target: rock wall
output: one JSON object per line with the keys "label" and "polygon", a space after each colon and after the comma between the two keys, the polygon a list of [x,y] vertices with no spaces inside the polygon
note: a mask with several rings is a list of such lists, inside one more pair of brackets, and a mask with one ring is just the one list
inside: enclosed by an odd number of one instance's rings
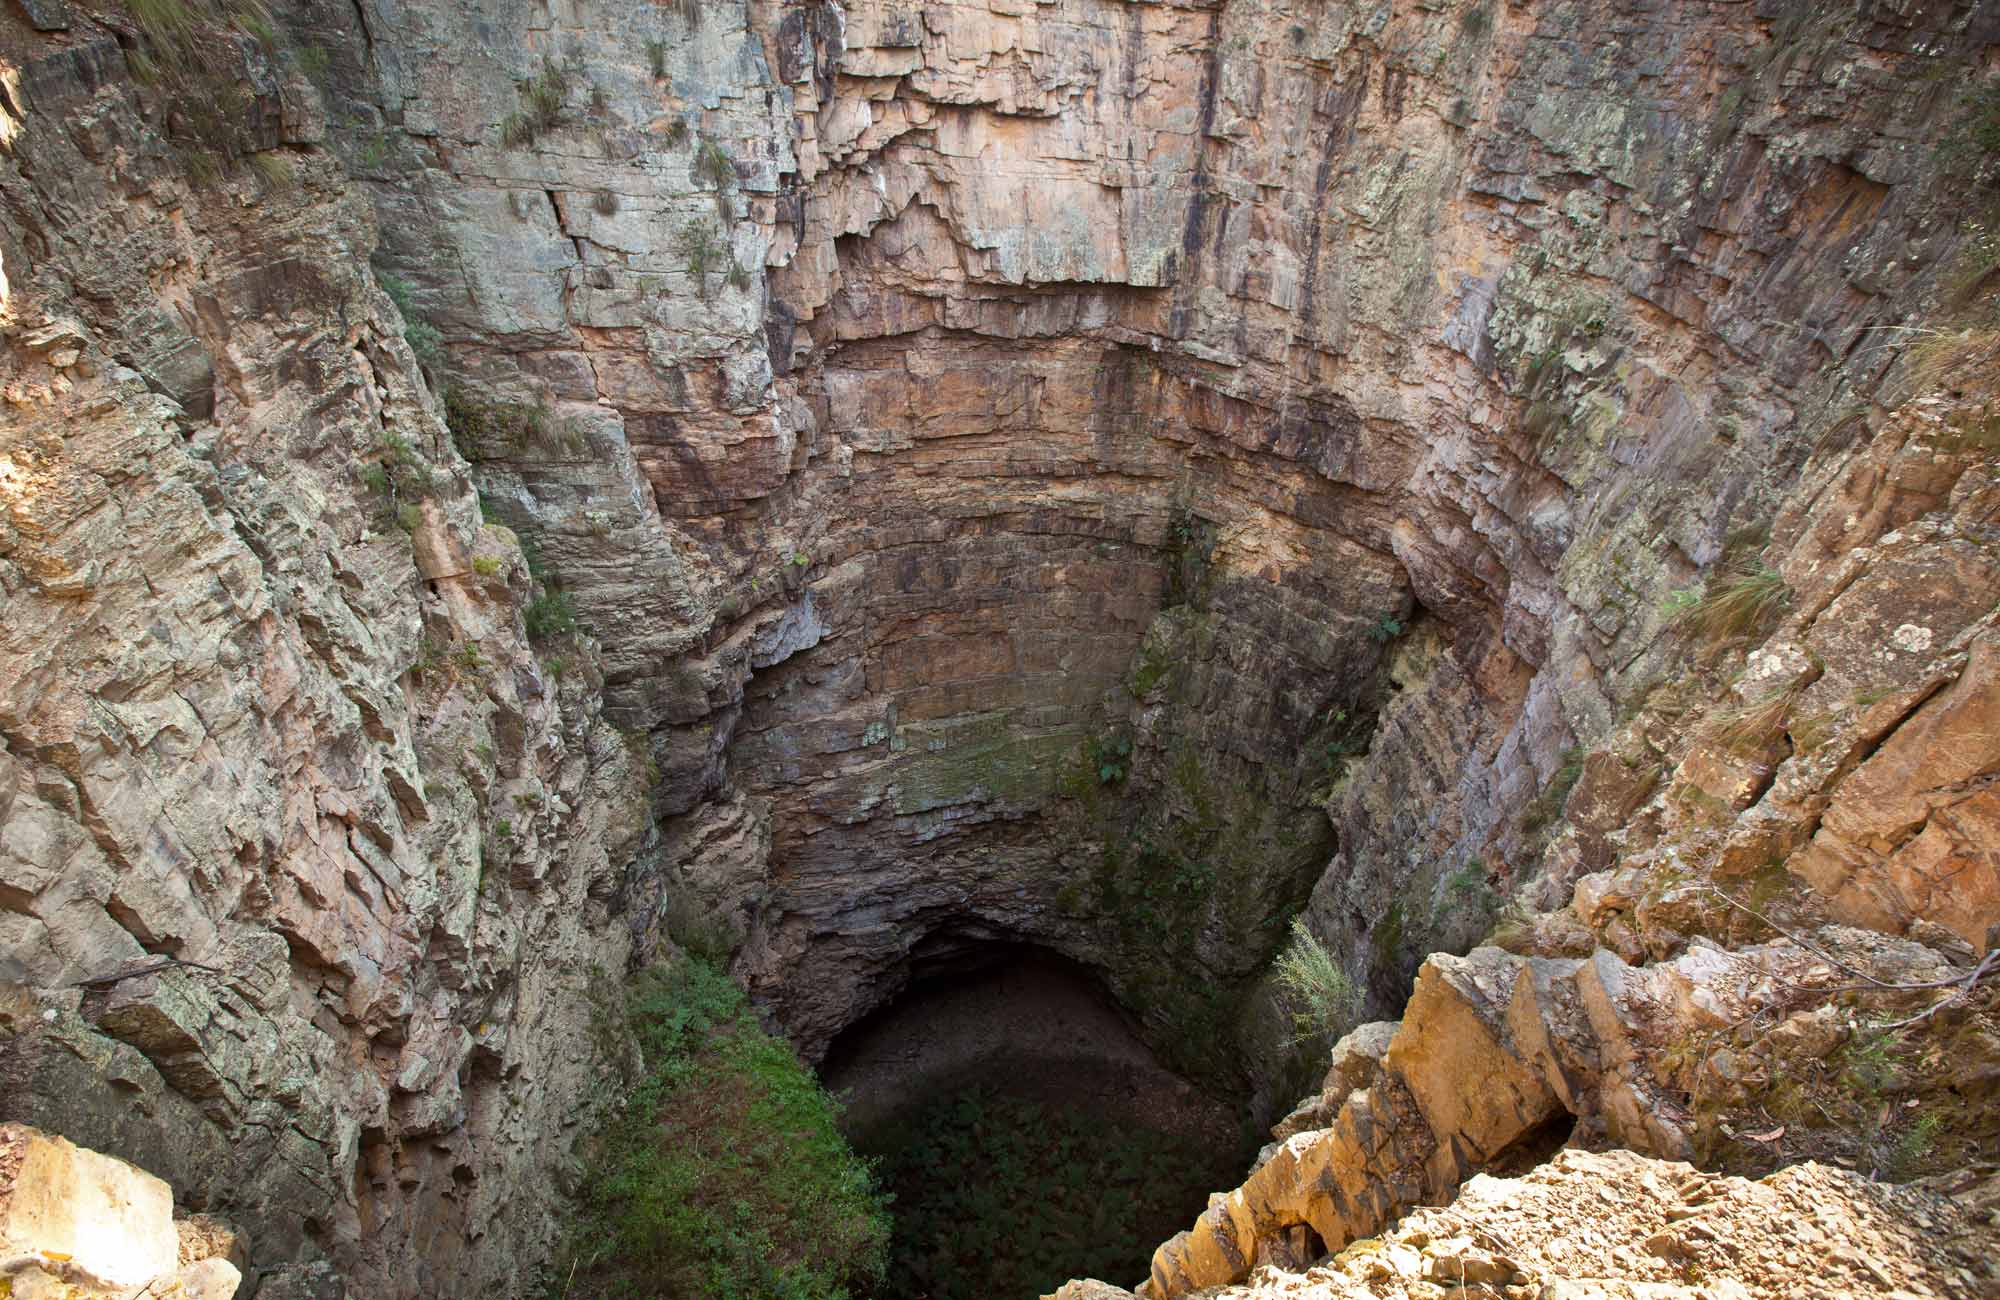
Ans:
{"label": "rock wall", "polygon": [[[1038,941],[1098,967],[1166,1040],[1222,1037],[1298,904],[1388,1011],[1425,951],[1470,944],[1542,848],[1521,814],[1662,663],[1660,602],[1769,520],[1818,438],[1879,422],[1897,342],[1957,249],[1965,177],[1936,152],[1996,20],[1982,5],[1140,5],[1064,3],[646,8],[614,20],[588,5],[366,9],[366,41],[331,7],[302,17],[345,107],[330,131],[385,215],[386,254],[444,337],[465,403],[540,401],[591,434],[591,453],[532,438],[471,449],[496,512],[534,539],[606,644],[613,713],[651,736],[672,844],[678,930],[739,953],[738,970],[810,1053],[893,991],[917,949],[972,934]],[[509,129],[553,66],[564,96],[545,132]]]}
{"label": "rock wall", "polygon": [[5,24],[9,142],[0,170],[5,294],[0,479],[0,1113],[144,1163],[194,1206],[248,1227],[266,1296],[338,1294],[338,1278],[383,1296],[506,1289],[547,1250],[567,1150],[608,1091],[588,990],[611,992],[648,914],[643,758],[603,717],[587,645],[562,676],[530,649],[521,618],[530,580],[512,534],[485,523],[391,304],[368,270],[377,230],[371,206],[321,146],[320,99],[247,40],[218,72],[257,88],[248,155],[226,169],[175,132],[190,103],[165,82],[135,83],[130,39],[76,14],[68,30],[30,34],[17,15]]}
{"label": "rock wall", "polygon": [[[1971,746],[1986,676],[1982,494],[1895,412],[1907,335],[1977,249],[1961,224],[1986,178],[1960,100],[2000,36],[1994,6],[1968,3],[593,4],[287,0],[267,38],[215,42],[209,90],[164,77],[124,11],[37,4],[6,18],[0,259],[8,288],[0,635],[0,952],[10,1112],[141,1160],[201,1202],[255,1220],[256,1263],[301,1288],[327,1267],[386,1295],[486,1290],[533,1263],[560,1166],[601,1087],[589,992],[654,932],[735,954],[737,971],[810,1056],[955,944],[1031,941],[1098,970],[1185,1067],[1256,1083],[1275,1104],[1283,1049],[1245,1007],[1292,913],[1307,915],[1384,1014],[1400,1007],[1419,959],[1488,928],[1500,895],[1528,894],[1549,911],[1580,881],[1578,924],[1630,961],[1668,956],[1739,923],[1688,916],[1673,866],[1695,844],[1736,870],[1777,858],[1836,901],[1839,918],[1902,929],[1916,921],[1972,938],[1986,912],[1951,913],[1940,882],[1982,868],[1976,799],[1990,764]],[[1755,551],[1775,515],[1769,553],[1794,593],[1789,638],[1731,688],[1743,707],[1852,692],[1837,746],[1712,744],[1656,690],[1686,651],[1666,632],[1665,598]],[[1841,630],[1895,613],[1894,635],[1921,644],[1906,671],[1864,633]],[[1526,946],[1554,953],[1576,938],[1569,922],[1535,921]],[[569,599],[576,644],[529,646]],[[218,154],[213,80],[235,88]]]}

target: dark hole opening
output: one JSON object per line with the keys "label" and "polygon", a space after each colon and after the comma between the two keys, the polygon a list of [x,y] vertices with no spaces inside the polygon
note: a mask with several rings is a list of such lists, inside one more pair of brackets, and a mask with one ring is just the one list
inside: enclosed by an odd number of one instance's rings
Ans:
{"label": "dark hole opening", "polygon": [[827,1086],[848,1102],[843,1125],[857,1149],[876,1160],[879,1178],[896,1199],[889,1274],[875,1300],[954,1300],[1048,1293],[1070,1277],[1094,1277],[1130,1286],[1146,1277],[1152,1249],[1204,1211],[1208,1193],[1240,1182],[1255,1147],[1230,1100],[1209,1096],[1162,1066],[1090,969],[1041,948],[962,934],[936,937],[913,953],[908,987],[891,1002],[837,1039],[821,1070]]}

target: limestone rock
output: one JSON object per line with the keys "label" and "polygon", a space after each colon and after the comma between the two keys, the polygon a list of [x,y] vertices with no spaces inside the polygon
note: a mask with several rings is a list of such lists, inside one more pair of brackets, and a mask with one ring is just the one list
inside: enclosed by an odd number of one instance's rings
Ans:
{"label": "limestone rock", "polygon": [[143,1294],[177,1300],[231,1300],[243,1276],[236,1264],[224,1256],[232,1245],[214,1223],[173,1219],[173,1192],[163,1181],[132,1165],[19,1124],[0,1124],[0,1281],[20,1300],[86,1300]]}

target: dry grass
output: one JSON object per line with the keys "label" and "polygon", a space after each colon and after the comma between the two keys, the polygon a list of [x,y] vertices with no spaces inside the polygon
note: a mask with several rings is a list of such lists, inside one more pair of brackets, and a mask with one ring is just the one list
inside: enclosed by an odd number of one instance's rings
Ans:
{"label": "dry grass", "polygon": [[1713,645],[1761,638],[1774,628],[1793,598],[1780,573],[1753,561],[1731,566],[1711,580],[1701,595],[1676,609],[1670,624],[1681,635]]}

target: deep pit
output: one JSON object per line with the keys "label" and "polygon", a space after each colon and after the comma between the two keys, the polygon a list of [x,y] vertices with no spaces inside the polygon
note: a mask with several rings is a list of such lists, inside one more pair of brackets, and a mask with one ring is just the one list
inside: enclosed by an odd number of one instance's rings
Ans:
{"label": "deep pit", "polygon": [[980,1295],[1042,1295],[1076,1274],[1134,1282],[1145,1276],[1152,1248],[1201,1212],[1209,1192],[1236,1182],[1255,1147],[1233,1100],[1213,1095],[1164,1067],[1089,969],[1036,946],[982,942],[917,965],[900,995],[838,1037],[821,1069],[822,1080],[846,1104],[843,1126],[857,1150],[875,1160],[895,1218],[889,1272],[877,1300],[972,1300]]}

